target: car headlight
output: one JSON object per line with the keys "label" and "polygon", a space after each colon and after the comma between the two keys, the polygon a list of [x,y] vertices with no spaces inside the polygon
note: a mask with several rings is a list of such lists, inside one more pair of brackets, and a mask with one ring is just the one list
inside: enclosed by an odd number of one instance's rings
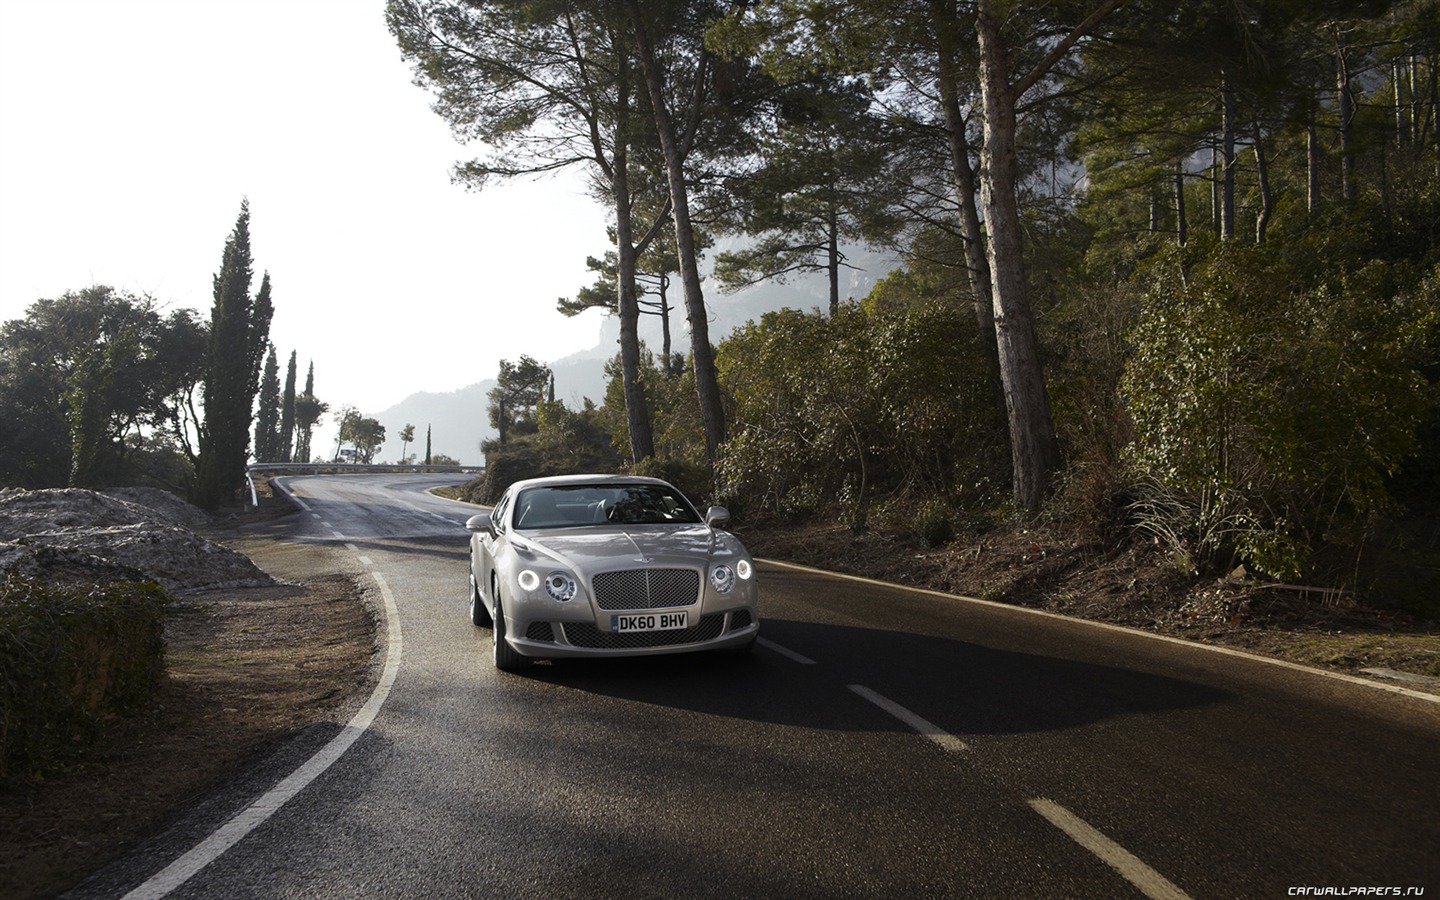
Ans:
{"label": "car headlight", "polygon": [[555,572],[548,575],[544,580],[546,590],[550,597],[561,602],[569,601],[576,595],[577,585],[574,579],[564,572]]}
{"label": "car headlight", "polygon": [[736,572],[727,565],[722,564],[714,566],[711,572],[711,580],[713,585],[718,592],[724,594],[730,592],[736,584]]}
{"label": "car headlight", "polygon": [[747,580],[751,578],[753,574],[753,568],[751,564],[748,560],[740,560],[736,565],[735,569],[738,577],[743,580]]}
{"label": "car headlight", "polygon": [[520,572],[517,578],[518,586],[523,590],[528,591],[533,591],[539,587],[540,581],[539,576],[534,572],[529,570],[525,570]]}

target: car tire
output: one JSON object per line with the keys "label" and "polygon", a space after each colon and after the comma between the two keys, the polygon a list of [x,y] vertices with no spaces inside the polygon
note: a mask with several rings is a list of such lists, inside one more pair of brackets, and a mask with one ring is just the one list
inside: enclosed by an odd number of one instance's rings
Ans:
{"label": "car tire", "polygon": [[504,671],[515,671],[528,665],[529,659],[516,651],[506,640],[506,630],[504,614],[499,590],[497,588],[495,598],[495,606],[493,636],[493,661],[495,668]]}
{"label": "car tire", "polygon": [[489,628],[493,626],[493,621],[480,596],[477,584],[472,570],[469,575],[470,613],[470,618],[473,625],[482,628]]}

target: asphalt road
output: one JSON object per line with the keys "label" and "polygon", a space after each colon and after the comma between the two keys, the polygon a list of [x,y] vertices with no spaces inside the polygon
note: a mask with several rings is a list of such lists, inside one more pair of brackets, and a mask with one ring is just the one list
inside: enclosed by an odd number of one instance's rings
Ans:
{"label": "asphalt road", "polygon": [[464,521],[472,509],[424,494],[444,476],[356,476],[290,480],[308,513],[294,517],[292,540],[333,541],[351,549],[390,605],[388,673],[352,728],[316,728],[176,825],[165,837],[78,889],[75,896],[269,897],[1172,897],[1305,897],[1299,890],[1397,889],[1390,897],[1440,892],[1440,703],[1416,695],[1100,626],[771,564],[761,564],[763,639],[751,658],[678,657],[533,666],[523,674],[500,674],[489,664],[490,634],[467,622]]}

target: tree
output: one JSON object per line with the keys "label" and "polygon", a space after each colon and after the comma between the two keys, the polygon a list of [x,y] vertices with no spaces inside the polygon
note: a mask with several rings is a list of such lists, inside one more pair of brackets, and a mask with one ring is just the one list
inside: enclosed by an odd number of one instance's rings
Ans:
{"label": "tree", "polygon": [[376,419],[364,416],[353,407],[346,406],[339,414],[340,429],[337,439],[337,460],[339,456],[339,447],[345,443],[353,444],[359,462],[369,464],[373,462],[374,454],[384,442],[386,430]]}
{"label": "tree", "polygon": [[415,425],[407,423],[402,429],[399,434],[402,444],[402,452],[400,461],[402,464],[408,462],[408,457],[406,451],[408,444],[414,441],[415,435]]}
{"label": "tree", "polygon": [[292,351],[288,364],[283,396],[281,404],[281,416],[279,426],[279,461],[288,462],[294,460],[294,447],[296,416],[296,400],[297,356],[296,351]]}
{"label": "tree", "polygon": [[69,486],[87,488],[114,483],[119,473],[115,451],[119,445],[108,432],[115,409],[121,401],[119,383],[125,366],[135,361],[140,351],[139,336],[134,326],[127,326],[102,345],[91,344],[78,347],[65,398],[69,411],[71,442],[71,467]]}
{"label": "tree", "polygon": [[536,430],[536,413],[552,377],[551,369],[530,357],[523,354],[518,362],[500,361],[496,386],[487,394],[489,423],[497,429],[499,443],[504,445],[512,428],[529,434]]}
{"label": "tree", "polygon": [[214,276],[214,294],[204,392],[204,419],[200,432],[200,449],[192,500],[203,509],[214,510],[241,486],[249,450],[252,413],[273,311],[268,273],[263,278],[256,296],[249,295],[252,271],[248,202],[242,202],[240,214],[223,251],[220,271]]}
{"label": "tree", "polygon": [[493,149],[493,155],[457,166],[456,179],[477,190],[494,178],[516,178],[579,164],[589,166],[597,189],[610,201],[615,215],[617,266],[616,302],[627,381],[626,400],[631,443],[638,460],[653,453],[648,407],[639,380],[635,256],[664,219],[663,213],[648,225],[636,219],[631,153],[635,139],[644,134],[637,126],[637,95],[629,40],[618,17],[604,5],[569,2],[524,6],[462,4],[443,0],[389,0],[386,19],[405,56],[415,62],[418,83],[436,92],[435,111],[449,122],[459,138],[480,140]]}
{"label": "tree", "polygon": [[885,123],[870,114],[874,97],[859,79],[829,81],[817,77],[785,87],[764,133],[756,137],[762,160],[754,170],[733,177],[726,183],[738,204],[743,232],[761,238],[754,246],[717,255],[714,275],[725,290],[735,290],[770,279],[782,284],[791,273],[825,272],[828,281],[830,316],[837,315],[840,304],[840,271],[848,267],[842,246],[864,239],[878,228],[889,230],[888,202],[879,185],[888,168]]}
{"label": "tree", "polygon": [[163,318],[150,298],[133,296],[99,285],[55,298],[36,301],[22,318],[0,325],[0,471],[0,483],[30,488],[108,484],[142,476],[130,452],[145,433],[156,434],[172,453],[180,451],[178,435],[168,431],[179,415],[189,388],[198,382],[203,366],[205,331],[192,310],[178,310]]}
{"label": "tree", "polygon": [[255,458],[257,462],[281,462],[280,413],[280,387],[278,375],[278,360],[272,343],[268,351],[260,384],[254,442],[255,448]]}
{"label": "tree", "polygon": [[304,392],[296,398],[295,405],[297,436],[294,460],[303,463],[311,462],[311,443],[313,430],[329,407],[327,403],[321,401],[314,395],[314,365],[312,360],[309,365]]}
{"label": "tree", "polygon": [[431,427],[427,425],[426,440],[425,465],[429,466],[433,464],[433,458],[431,446]]}
{"label": "tree", "polygon": [[[710,74],[710,53],[704,42],[705,27],[719,14],[707,16],[708,5],[647,4],[643,10],[639,0],[629,0],[625,3],[664,161],[691,342],[691,360],[706,442],[707,456],[713,468],[726,435],[725,417],[699,273],[696,233],[691,216],[686,160],[691,148],[690,138],[698,124]],[[683,72],[689,82],[688,100],[682,100],[683,126],[677,127],[668,93],[674,89],[671,81]],[[681,68],[673,73],[662,66],[662,50],[664,58]]]}
{"label": "tree", "polygon": [[[1022,229],[1018,205],[1019,186],[1016,138],[1016,110],[1021,98],[1044,78],[1123,1],[1104,0],[1088,12],[1072,13],[1076,19],[1066,19],[1067,9],[1037,9],[1027,16],[1008,5],[998,10],[996,0],[976,0],[974,26],[979,57],[979,78],[983,123],[981,196],[985,223],[1000,371],[1008,410],[1015,503],[1024,510],[1036,511],[1048,493],[1061,461],[1026,282]],[[1047,50],[1022,73],[1015,70],[1018,63],[1028,61],[1005,26],[1017,23],[1031,25],[1032,33],[1018,38]],[[1040,34],[1064,36],[1042,41]]]}

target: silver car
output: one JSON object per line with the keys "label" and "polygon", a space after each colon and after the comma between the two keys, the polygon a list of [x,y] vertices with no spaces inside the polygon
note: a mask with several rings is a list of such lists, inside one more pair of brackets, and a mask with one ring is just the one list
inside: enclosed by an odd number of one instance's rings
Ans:
{"label": "silver car", "polygon": [[494,628],[494,665],[503,670],[518,668],[537,658],[632,656],[712,650],[749,651],[759,631],[758,594],[754,562],[739,540],[721,528],[730,518],[724,507],[711,507],[703,518],[678,489],[656,478],[594,475],[532,479],[512,484],[490,512],[470,517],[470,615],[473,625]]}

